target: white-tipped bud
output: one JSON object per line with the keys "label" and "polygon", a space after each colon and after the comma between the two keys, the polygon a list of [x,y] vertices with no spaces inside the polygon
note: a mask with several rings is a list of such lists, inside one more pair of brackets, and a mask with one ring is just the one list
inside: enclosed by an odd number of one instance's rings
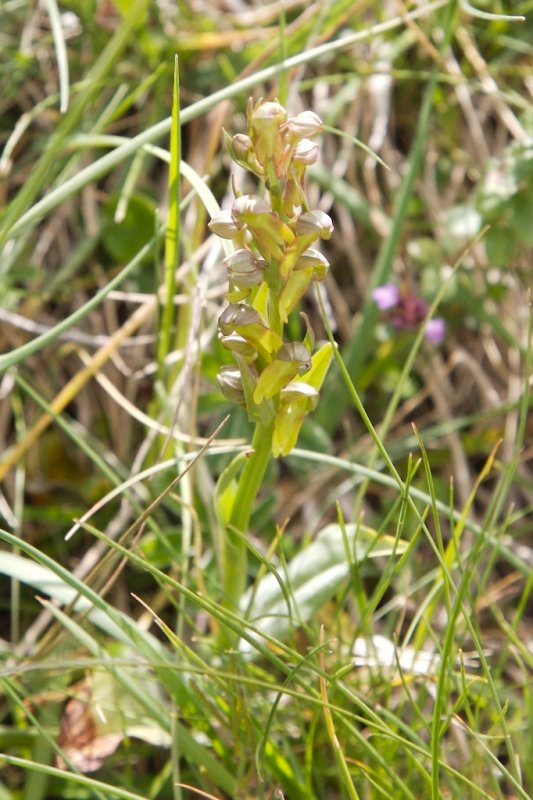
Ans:
{"label": "white-tipped bud", "polygon": [[311,248],[304,251],[294,266],[295,271],[300,270],[313,269],[315,276],[318,280],[323,280],[329,268],[330,264],[324,255],[319,251],[313,248]]}
{"label": "white-tipped bud", "polygon": [[278,127],[286,121],[286,111],[280,103],[271,101],[267,101],[259,104],[251,113],[251,125],[258,133],[274,127]]}
{"label": "white-tipped bud", "polygon": [[219,329],[223,335],[228,335],[234,332],[235,328],[240,326],[258,324],[262,323],[262,319],[257,311],[251,307],[244,304],[230,304],[224,310],[220,316],[218,321]]}
{"label": "white-tipped bud", "polygon": [[283,345],[276,355],[276,359],[280,361],[293,362],[298,362],[298,374],[303,375],[311,368],[311,355],[307,347],[302,342],[291,342]]}
{"label": "white-tipped bud", "polygon": [[300,138],[311,137],[318,135],[322,131],[323,127],[322,121],[318,115],[311,111],[307,110],[289,119],[286,124],[286,129]]}
{"label": "white-tipped bud", "polygon": [[240,231],[233,218],[231,210],[226,209],[215,215],[208,224],[210,231],[222,238],[229,239],[235,238]]}
{"label": "white-tipped bud", "polygon": [[224,259],[224,264],[227,268],[231,281],[240,288],[246,288],[260,284],[263,278],[263,271],[267,262],[263,259],[254,255],[250,250],[244,248],[238,250]]}
{"label": "white-tipped bud", "polygon": [[293,161],[306,165],[310,165],[317,162],[319,155],[319,145],[308,138],[304,138],[299,141],[296,146],[293,155]]}
{"label": "white-tipped bud", "polygon": [[312,235],[325,239],[329,239],[333,230],[333,224],[331,219],[328,214],[320,210],[315,210],[302,213],[296,223],[295,230],[297,235],[307,236]]}

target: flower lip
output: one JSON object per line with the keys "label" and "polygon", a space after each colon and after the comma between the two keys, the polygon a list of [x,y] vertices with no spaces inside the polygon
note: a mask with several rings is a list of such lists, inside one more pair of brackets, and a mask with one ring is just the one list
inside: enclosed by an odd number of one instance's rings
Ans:
{"label": "flower lip", "polygon": [[249,249],[244,248],[236,251],[225,258],[223,263],[227,267],[230,279],[241,288],[245,288],[260,284],[263,278],[263,271],[266,265],[266,261],[252,253]]}

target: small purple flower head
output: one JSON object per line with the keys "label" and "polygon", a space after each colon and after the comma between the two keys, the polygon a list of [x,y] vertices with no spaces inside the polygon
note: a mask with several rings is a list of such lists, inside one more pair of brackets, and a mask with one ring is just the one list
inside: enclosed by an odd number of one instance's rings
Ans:
{"label": "small purple flower head", "polygon": [[398,287],[392,283],[388,283],[377,287],[372,291],[372,297],[377,306],[381,311],[385,311],[394,308],[398,303],[400,299],[400,292]]}
{"label": "small purple flower head", "polygon": [[436,317],[436,318],[429,320],[426,326],[424,334],[426,340],[432,344],[436,345],[440,345],[443,341],[445,337],[446,327],[444,319],[440,317]]}

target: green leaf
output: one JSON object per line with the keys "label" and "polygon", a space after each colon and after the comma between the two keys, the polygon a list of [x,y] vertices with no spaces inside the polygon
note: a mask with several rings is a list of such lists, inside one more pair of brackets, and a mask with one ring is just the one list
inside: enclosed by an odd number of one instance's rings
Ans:
{"label": "green leaf", "polygon": [[109,255],[118,263],[124,263],[130,261],[153,237],[156,224],[156,209],[154,201],[142,194],[133,194],[129,200],[127,210],[123,219],[118,223],[114,221],[114,217],[120,195],[116,194],[112,196],[102,211],[105,222],[102,234],[102,241]]}
{"label": "green leaf", "polygon": [[513,228],[522,244],[527,247],[533,247],[533,230],[532,219],[533,197],[533,184],[529,191],[522,191],[517,195],[513,204]]}
{"label": "green leaf", "polygon": [[[249,609],[248,619],[261,631],[280,639],[285,638],[293,626],[293,620],[304,623],[313,618],[320,609],[336,592],[341,583],[349,575],[351,563],[347,558],[347,545],[353,562],[362,562],[369,558],[400,555],[406,550],[407,542],[382,534],[368,527],[348,523],[343,531],[339,524],[330,524],[323,529],[312,544],[294,557],[287,567],[285,577],[286,587],[283,593],[277,576],[270,574],[263,577],[257,586],[253,587],[254,597],[249,608],[252,594],[250,589],[242,598],[241,609]],[[241,640],[240,646],[241,652],[252,652],[252,644]],[[286,598],[287,593],[291,601],[289,608]]]}

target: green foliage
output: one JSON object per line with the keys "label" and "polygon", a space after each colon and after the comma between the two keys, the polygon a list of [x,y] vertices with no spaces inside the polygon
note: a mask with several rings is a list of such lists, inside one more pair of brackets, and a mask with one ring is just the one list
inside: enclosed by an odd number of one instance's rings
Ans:
{"label": "green foliage", "polygon": [[[99,2],[0,3],[0,143],[0,800],[183,800],[204,795],[218,800],[471,799],[533,798],[531,668],[531,341],[530,287],[533,191],[530,0],[510,4],[439,0],[396,10],[369,0],[304,4]],[[389,282],[417,305],[406,327],[378,309],[371,291]],[[441,345],[424,340],[424,324],[439,315],[447,324]]]}

